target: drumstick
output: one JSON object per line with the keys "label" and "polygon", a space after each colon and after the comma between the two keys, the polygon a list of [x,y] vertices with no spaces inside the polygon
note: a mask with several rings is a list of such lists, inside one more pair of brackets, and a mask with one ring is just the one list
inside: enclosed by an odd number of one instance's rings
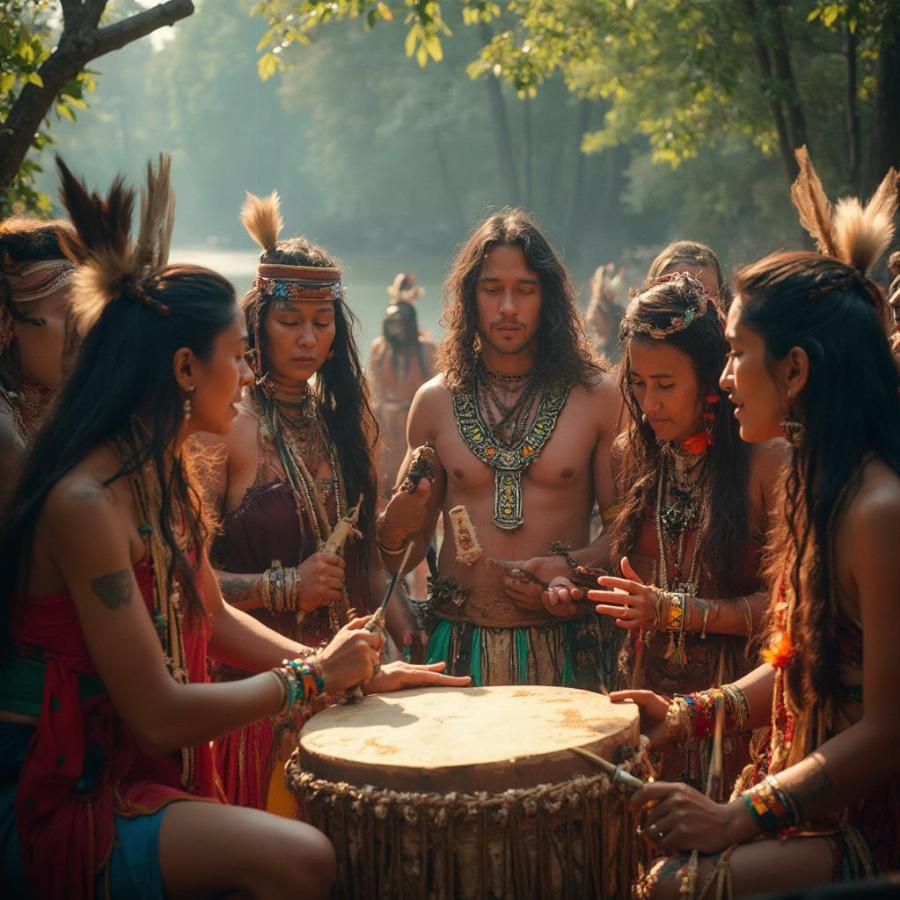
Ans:
{"label": "drumstick", "polygon": [[586,759],[600,767],[610,777],[613,784],[618,783],[622,784],[625,789],[635,791],[644,786],[644,782],[624,769],[591,752],[579,747],[573,747],[572,750]]}
{"label": "drumstick", "polygon": [[[407,545],[399,566],[391,578],[380,606],[375,610],[368,623],[363,627],[366,632],[373,633],[384,628],[385,610],[399,580],[403,573],[412,550],[413,543],[411,540]],[[348,697],[360,700],[363,696],[362,688],[358,685],[347,691]]]}
{"label": "drumstick", "polygon": [[399,580],[403,574],[413,547],[413,542],[410,540],[407,545],[398,568],[391,578],[382,601],[380,605],[371,618],[365,627],[368,631],[373,633],[378,628],[383,627],[382,622],[384,618],[386,608]]}

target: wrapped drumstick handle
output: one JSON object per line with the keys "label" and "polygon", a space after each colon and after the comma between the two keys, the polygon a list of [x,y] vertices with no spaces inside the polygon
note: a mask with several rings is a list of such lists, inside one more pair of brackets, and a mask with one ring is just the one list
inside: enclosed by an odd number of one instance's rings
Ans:
{"label": "wrapped drumstick handle", "polygon": [[624,769],[591,752],[579,747],[571,747],[573,751],[601,768],[610,778],[613,784],[621,784],[626,790],[635,791],[644,786],[645,782],[628,772]]}
{"label": "wrapped drumstick handle", "polygon": [[339,555],[350,538],[362,536],[357,528],[363,496],[361,494],[356,505],[350,510],[349,514],[339,519],[329,536],[320,549],[324,552]]}
{"label": "wrapped drumstick handle", "polygon": [[405,477],[398,488],[410,495],[416,491],[419,481],[424,477],[432,481],[435,477],[434,460],[436,456],[434,445],[429,441],[415,449],[412,454],[410,465]]}

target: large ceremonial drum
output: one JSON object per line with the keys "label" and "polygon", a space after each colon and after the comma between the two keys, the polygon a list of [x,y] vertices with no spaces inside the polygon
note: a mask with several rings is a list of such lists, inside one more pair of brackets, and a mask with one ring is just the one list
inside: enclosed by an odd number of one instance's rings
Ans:
{"label": "large ceremonial drum", "polygon": [[288,783],[297,798],[303,818],[327,834],[335,846],[338,872],[336,896],[350,898],[495,898],[628,897],[635,866],[634,823],[627,809],[627,797],[595,765],[571,750],[578,746],[614,762],[633,755],[639,744],[638,707],[612,703],[604,696],[580,690],[533,686],[420,689],[371,696],[356,704],[329,708],[311,719],[302,729],[298,750],[287,766]]}

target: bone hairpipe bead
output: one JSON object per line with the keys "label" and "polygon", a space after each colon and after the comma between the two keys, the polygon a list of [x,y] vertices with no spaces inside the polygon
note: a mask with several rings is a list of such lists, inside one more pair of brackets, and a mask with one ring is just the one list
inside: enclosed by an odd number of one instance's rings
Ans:
{"label": "bone hairpipe bead", "polygon": [[457,550],[456,555],[456,560],[470,567],[482,556],[482,548],[478,540],[476,530],[464,505],[458,505],[449,510],[449,517]]}

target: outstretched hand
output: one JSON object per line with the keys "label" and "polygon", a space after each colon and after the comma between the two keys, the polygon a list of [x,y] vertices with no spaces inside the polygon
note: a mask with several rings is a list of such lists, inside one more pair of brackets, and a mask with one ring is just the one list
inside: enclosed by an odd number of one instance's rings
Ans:
{"label": "outstretched hand", "polygon": [[408,688],[428,686],[435,687],[467,687],[471,681],[470,676],[450,676],[443,673],[445,663],[441,662],[425,665],[415,665],[401,661],[395,661],[382,667],[378,674],[362,686],[365,694],[392,692]]}
{"label": "outstretched hand", "polygon": [[665,698],[648,690],[622,690],[609,693],[609,699],[614,703],[632,702],[639,707],[640,715],[640,727],[641,733],[646,735],[650,742],[650,749],[657,749],[672,741],[672,736],[668,733],[665,723],[670,702]]}
{"label": "outstretched hand", "polygon": [[651,629],[658,624],[659,600],[657,589],[653,586],[646,585],[634,570],[626,556],[621,559],[621,570],[625,577],[601,576],[598,580],[599,585],[618,590],[588,590],[588,599],[598,604],[595,609],[598,614],[613,617],[618,627],[630,630],[637,628]]}

